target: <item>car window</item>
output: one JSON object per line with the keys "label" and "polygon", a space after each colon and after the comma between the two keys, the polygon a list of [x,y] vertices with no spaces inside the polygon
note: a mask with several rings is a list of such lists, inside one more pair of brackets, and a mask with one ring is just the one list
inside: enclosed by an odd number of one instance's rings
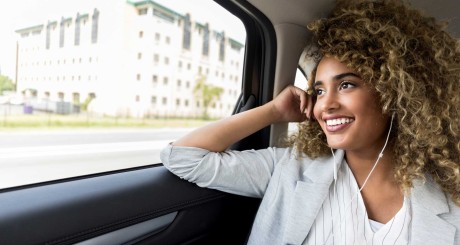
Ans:
{"label": "car window", "polygon": [[0,45],[0,183],[2,188],[159,163],[159,152],[167,144],[197,127],[227,116],[231,115],[241,90],[245,38],[245,29],[240,20],[213,1],[185,0],[128,1],[120,0],[78,1],[64,0],[26,0],[1,2],[0,30],[2,34]]}

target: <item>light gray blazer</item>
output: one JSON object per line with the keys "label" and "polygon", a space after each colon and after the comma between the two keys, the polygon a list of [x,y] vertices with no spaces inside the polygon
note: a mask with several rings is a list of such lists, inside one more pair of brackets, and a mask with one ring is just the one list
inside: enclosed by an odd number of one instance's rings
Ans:
{"label": "light gray blazer", "polygon": [[[169,145],[160,153],[163,164],[173,173],[182,178],[201,186],[240,195],[263,198],[254,222],[248,244],[301,244],[305,241],[309,231],[328,193],[333,180],[333,157],[325,157],[312,160],[306,157],[297,157],[291,148],[270,148],[261,150],[237,151],[228,151],[221,153],[215,153],[202,149],[190,147],[177,147]],[[412,213],[411,244],[426,244],[447,245],[460,244],[460,208],[451,201],[432,180],[425,183],[416,182],[411,193]],[[337,162],[342,162],[344,155],[344,151],[338,150],[336,154]]]}

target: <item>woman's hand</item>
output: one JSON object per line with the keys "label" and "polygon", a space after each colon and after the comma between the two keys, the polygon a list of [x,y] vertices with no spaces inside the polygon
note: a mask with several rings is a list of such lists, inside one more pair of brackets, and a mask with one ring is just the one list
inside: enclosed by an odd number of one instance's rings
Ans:
{"label": "woman's hand", "polygon": [[283,90],[275,99],[267,104],[272,107],[273,111],[275,114],[278,122],[301,122],[307,119],[311,119],[313,106],[312,99],[305,91],[297,87],[290,85]]}

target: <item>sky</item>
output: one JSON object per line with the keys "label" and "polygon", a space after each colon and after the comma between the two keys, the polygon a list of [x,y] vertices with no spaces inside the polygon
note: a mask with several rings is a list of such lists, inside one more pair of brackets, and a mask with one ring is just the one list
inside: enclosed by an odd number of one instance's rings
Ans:
{"label": "sky", "polygon": [[[0,9],[2,12],[0,16],[0,74],[8,76],[14,80],[16,42],[17,36],[15,30],[36,25],[43,24],[49,19],[58,20],[62,16],[75,16],[79,10],[83,10],[92,9],[95,2],[108,1],[121,1],[126,2],[126,0],[22,0],[18,1],[14,0],[0,0]],[[245,34],[243,24],[221,7],[211,0],[154,0],[157,2],[181,14],[190,13],[193,20],[203,23],[207,22],[212,23],[212,28],[218,29],[229,28],[235,31],[230,31],[226,32],[227,35],[243,43],[245,39]],[[229,23],[236,23],[230,26]]]}

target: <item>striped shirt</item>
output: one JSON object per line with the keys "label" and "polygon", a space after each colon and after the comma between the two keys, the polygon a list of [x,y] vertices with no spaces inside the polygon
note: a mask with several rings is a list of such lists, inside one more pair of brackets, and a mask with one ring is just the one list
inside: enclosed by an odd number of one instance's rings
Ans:
{"label": "striped shirt", "polygon": [[344,160],[338,170],[336,184],[332,183],[327,197],[323,203],[321,208],[304,243],[305,244],[334,244],[339,245],[370,244],[374,245],[389,244],[409,244],[410,240],[411,212],[410,199],[405,197],[402,208],[398,212],[388,223],[382,224],[375,221],[369,220],[363,200],[356,181],[348,165]]}

